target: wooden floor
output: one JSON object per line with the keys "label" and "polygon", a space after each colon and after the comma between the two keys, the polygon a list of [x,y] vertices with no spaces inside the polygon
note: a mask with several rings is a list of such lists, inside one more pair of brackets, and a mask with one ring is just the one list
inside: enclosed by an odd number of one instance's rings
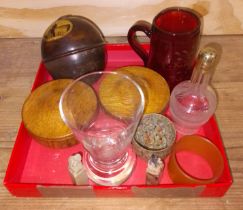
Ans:
{"label": "wooden floor", "polygon": [[[243,106],[243,35],[241,36],[207,36],[202,38],[202,45],[211,42],[218,42],[223,48],[223,54],[213,79],[213,84],[217,91],[218,95],[219,103],[217,108],[216,115],[226,150],[234,181],[233,185],[224,197],[220,198],[175,198],[171,199],[159,198],[78,198],[18,198],[11,196],[2,184],[8,162],[15,140],[16,135],[21,119],[21,111],[22,105],[29,92],[37,70],[40,60],[40,39],[0,39],[0,209],[6,210],[11,209],[31,209],[35,210],[52,209],[56,209],[60,210],[65,209],[91,209],[95,210],[108,209],[121,209],[125,210],[140,209],[164,209],[162,210],[173,209],[198,209],[215,209],[219,210],[224,209],[243,209]],[[116,39],[109,39],[109,41],[121,42],[123,39],[118,38]]]}

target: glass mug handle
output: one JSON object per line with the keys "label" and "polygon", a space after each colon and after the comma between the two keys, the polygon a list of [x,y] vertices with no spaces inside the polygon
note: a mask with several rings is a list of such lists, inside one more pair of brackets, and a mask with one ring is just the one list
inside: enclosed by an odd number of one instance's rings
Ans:
{"label": "glass mug handle", "polygon": [[147,37],[151,38],[152,30],[151,32],[152,24],[146,21],[142,20],[138,21],[129,29],[127,36],[128,40],[128,41],[130,45],[137,54],[141,57],[143,61],[145,66],[147,66],[148,60],[148,56],[149,56],[147,52],[142,46],[140,42],[139,42],[137,38],[136,33],[138,31],[145,33]]}

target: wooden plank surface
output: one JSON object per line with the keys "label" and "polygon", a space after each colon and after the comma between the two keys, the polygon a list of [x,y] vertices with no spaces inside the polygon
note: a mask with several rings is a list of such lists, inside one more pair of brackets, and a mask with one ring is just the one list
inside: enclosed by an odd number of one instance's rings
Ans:
{"label": "wooden plank surface", "polygon": [[156,0],[124,0],[122,1],[106,0],[101,1],[97,0],[71,0],[67,1],[63,0],[35,0],[24,0],[20,1],[16,0],[0,0],[0,37],[4,38],[37,37],[41,37],[48,26],[58,18],[61,16],[69,14],[85,16],[95,22],[101,29],[106,36],[126,36],[128,29],[138,20],[146,20],[151,22],[155,15],[160,11],[168,7],[175,6],[189,7],[201,13],[204,18],[204,25],[203,34],[209,35],[232,34],[242,34],[243,30],[242,26],[243,20],[243,15],[242,11],[243,7],[243,0],[216,0],[212,1],[192,0],[188,0],[184,1],[180,0],[164,0],[160,1]]}
{"label": "wooden plank surface", "polygon": [[[243,62],[242,58],[243,52],[243,36],[204,36],[202,40],[202,45],[211,42],[218,42],[223,48],[223,54],[213,79],[213,84],[217,91],[219,100],[216,115],[228,157],[233,176],[234,182],[232,186],[225,196],[221,198],[175,198],[171,199],[159,198],[97,198],[99,199],[90,198],[16,198],[10,195],[2,184],[5,174],[6,167],[14,144],[15,138],[21,119],[21,107],[30,90],[33,81],[41,58],[40,53],[40,39],[0,39],[1,52],[0,53],[0,209],[33,209],[37,210],[46,209],[91,209],[95,210],[106,209],[165,209],[188,209],[243,209],[243,111],[242,113],[243,105]],[[111,38],[107,41],[114,42],[120,42],[126,40],[122,38]]]}

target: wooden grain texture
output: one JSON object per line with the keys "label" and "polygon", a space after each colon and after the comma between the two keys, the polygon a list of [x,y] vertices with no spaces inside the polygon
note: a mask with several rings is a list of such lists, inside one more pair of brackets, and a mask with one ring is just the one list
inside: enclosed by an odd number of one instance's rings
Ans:
{"label": "wooden grain texture", "polygon": [[[207,36],[202,38],[202,45],[209,42],[217,42],[221,44],[223,48],[223,54],[214,77],[213,84],[218,93],[219,102],[216,115],[228,157],[234,180],[233,185],[224,197],[220,198],[175,198],[171,199],[157,198],[97,198],[99,199],[90,198],[16,198],[10,195],[1,183],[0,186],[0,209],[8,210],[13,209],[23,209],[27,210],[31,209],[40,210],[49,209],[53,210],[56,209],[61,210],[68,209],[72,210],[77,209],[91,209],[95,210],[108,209],[118,210],[119,209],[127,210],[138,209],[162,209],[166,210],[193,209],[218,209],[216,210],[224,209],[228,210],[235,209],[243,209],[243,131],[242,127],[243,123],[243,89],[243,63],[242,59],[243,49],[243,36]],[[30,91],[31,85],[34,79],[40,60],[40,39],[0,39],[1,52],[0,53],[0,153],[0,182],[2,183],[10,154],[13,147],[17,130],[21,120],[21,108],[24,101]],[[113,38],[109,41],[118,42],[125,41],[121,38]]]}
{"label": "wooden grain texture", "polygon": [[168,85],[164,78],[156,72],[148,69],[144,67],[123,67],[117,70],[123,73],[126,73],[134,78],[142,88],[145,98],[145,103],[144,114],[155,113],[160,113],[164,110],[168,103],[170,95],[170,90]]}
{"label": "wooden grain texture", "polygon": [[78,143],[73,136],[72,132],[63,121],[61,118],[58,105],[60,100],[61,95],[64,90],[73,80],[69,79],[61,79],[59,80],[54,80],[43,85],[33,91],[24,102],[22,112],[22,119],[25,127],[38,142],[49,147],[54,148],[62,148],[72,146]]}
{"label": "wooden grain texture", "polygon": [[243,7],[243,0],[214,0],[212,1],[206,0],[136,0],[131,1],[127,0],[120,1],[108,0],[98,1],[100,0],[71,0],[67,1],[63,0],[38,0],[34,1],[30,0],[24,0],[20,1],[16,0],[0,0],[0,37],[4,38],[29,37],[41,37],[48,26],[58,18],[61,16],[69,14],[84,16],[94,21],[99,26],[106,36],[117,36],[126,35],[130,27],[138,20],[146,20],[150,22],[152,21],[153,17],[163,9],[173,6],[179,6],[192,8],[200,13],[204,16],[204,28],[203,33],[207,35],[224,34],[243,34],[243,29],[242,25],[243,21],[243,15],[242,11]]}

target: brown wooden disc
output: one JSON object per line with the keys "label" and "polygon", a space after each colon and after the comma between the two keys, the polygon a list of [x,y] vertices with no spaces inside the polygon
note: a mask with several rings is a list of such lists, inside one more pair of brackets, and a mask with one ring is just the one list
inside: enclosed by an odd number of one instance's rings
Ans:
{"label": "brown wooden disc", "polygon": [[31,135],[40,143],[49,147],[56,148],[61,148],[71,146],[77,143],[70,129],[66,125],[61,118],[59,111],[59,102],[61,95],[63,91],[73,80],[69,79],[61,79],[59,80],[54,80],[46,83],[40,86],[32,92],[26,100],[23,106],[22,111],[22,116],[23,122],[26,128]]}
{"label": "brown wooden disc", "polygon": [[159,113],[163,112],[169,101],[170,96],[170,92],[169,87],[165,79],[159,74],[153,70],[145,67],[139,66],[126,66],[128,67],[123,67],[116,70],[119,72],[121,72],[126,74],[133,78],[141,87],[144,93],[145,97],[145,109],[144,114],[155,113]]}
{"label": "brown wooden disc", "polygon": [[[127,75],[133,79],[139,84],[142,89],[145,96],[145,107],[144,114],[155,113],[160,113],[164,111],[169,101],[170,96],[170,92],[169,87],[167,83],[163,77],[159,74],[151,69],[139,66],[126,66],[115,70],[118,72]],[[136,90],[129,82],[125,80],[121,81],[116,75],[109,75],[101,82],[100,87],[99,96],[100,94],[100,100],[105,109],[113,115],[119,117],[129,117],[135,108],[136,109],[138,106],[139,100],[139,96]]]}
{"label": "brown wooden disc", "polygon": [[96,94],[94,90],[91,86],[86,83],[82,81],[76,81],[66,93],[62,101],[62,110],[69,125],[77,129],[82,129],[90,125],[90,124],[96,115],[97,114],[98,100]]}
{"label": "brown wooden disc", "polygon": [[131,118],[136,112],[141,102],[141,97],[139,92],[132,82],[124,78],[125,77],[121,74],[115,75],[117,74],[109,74],[111,75],[106,75],[102,80],[100,84],[99,91],[99,98],[101,103],[105,110],[111,114],[112,115],[119,118]]}

